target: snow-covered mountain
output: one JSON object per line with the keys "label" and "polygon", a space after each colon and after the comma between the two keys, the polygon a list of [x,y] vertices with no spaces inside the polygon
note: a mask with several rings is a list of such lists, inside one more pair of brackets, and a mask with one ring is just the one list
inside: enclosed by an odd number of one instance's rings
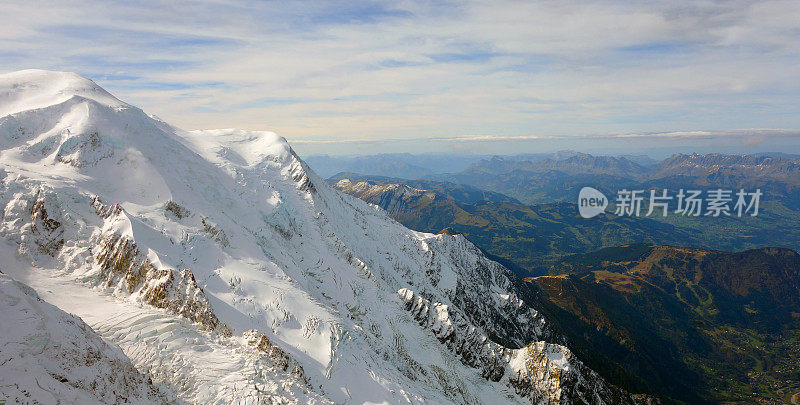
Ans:
{"label": "snow-covered mountain", "polygon": [[[72,73],[31,70],[0,75],[0,272],[34,288],[43,299],[81,318],[108,341],[118,346],[138,370],[152,379],[157,394],[172,393],[188,403],[233,403],[294,402],[305,403],[632,403],[650,400],[613,387],[573,356],[539,313],[527,304],[528,287],[502,266],[491,261],[463,237],[413,232],[393,220],[382,210],[330,188],[299,159],[284,139],[272,133],[234,130],[182,131],[115,98],[91,81]],[[22,374],[0,362],[0,395],[11,396],[10,388]],[[16,338],[3,332],[3,349]],[[44,350],[38,358],[57,355],[56,351]],[[3,294],[15,285],[3,282]],[[138,385],[127,389],[146,395]],[[143,396],[141,402],[163,401]]]}

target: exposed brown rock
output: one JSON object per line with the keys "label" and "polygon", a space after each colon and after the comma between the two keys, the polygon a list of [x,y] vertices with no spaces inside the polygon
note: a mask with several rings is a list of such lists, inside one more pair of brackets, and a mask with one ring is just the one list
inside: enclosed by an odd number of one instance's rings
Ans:
{"label": "exposed brown rock", "polygon": [[276,365],[284,371],[288,371],[294,376],[305,383],[307,386],[311,386],[309,382],[306,378],[302,367],[282,350],[271,343],[266,335],[254,329],[244,332],[243,337],[248,345],[264,353],[269,358],[274,361]]}
{"label": "exposed brown rock", "polygon": [[47,212],[44,198],[40,197],[34,203],[31,210],[31,232],[36,235],[35,242],[42,252],[54,257],[64,244],[63,233],[60,222],[49,217]]}
{"label": "exposed brown rock", "polygon": [[[230,329],[218,320],[206,298],[204,292],[197,284],[193,273],[187,269],[180,271],[168,268],[157,269],[139,249],[133,239],[113,233],[103,236],[94,255],[97,263],[101,269],[101,277],[109,287],[121,283],[128,293],[140,293],[144,302],[155,307],[166,309],[202,325],[205,329],[218,332],[226,336],[231,336]],[[103,204],[98,198],[94,198],[92,204],[98,214],[107,218],[121,214],[122,210],[118,205],[110,206]]]}

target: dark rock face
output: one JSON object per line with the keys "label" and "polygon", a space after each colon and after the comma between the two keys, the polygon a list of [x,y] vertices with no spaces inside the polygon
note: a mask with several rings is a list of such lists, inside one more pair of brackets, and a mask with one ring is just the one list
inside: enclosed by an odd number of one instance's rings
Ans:
{"label": "dark rock face", "polygon": [[31,223],[31,231],[35,236],[35,242],[42,252],[54,257],[64,244],[63,229],[60,222],[52,218],[48,215],[47,204],[44,197],[40,196],[33,204],[30,217]]}

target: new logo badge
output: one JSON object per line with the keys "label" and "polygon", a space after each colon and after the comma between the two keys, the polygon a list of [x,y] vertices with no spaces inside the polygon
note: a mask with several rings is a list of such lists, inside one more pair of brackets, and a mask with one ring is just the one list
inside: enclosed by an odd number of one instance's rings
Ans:
{"label": "new logo badge", "polygon": [[598,190],[591,187],[583,187],[579,193],[578,202],[579,214],[584,218],[591,218],[603,213],[608,205],[608,199]]}

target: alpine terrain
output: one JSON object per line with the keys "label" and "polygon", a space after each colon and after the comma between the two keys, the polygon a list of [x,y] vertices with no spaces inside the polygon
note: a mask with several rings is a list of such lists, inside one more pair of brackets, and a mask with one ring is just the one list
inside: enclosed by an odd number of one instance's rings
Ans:
{"label": "alpine terrain", "polygon": [[283,138],[272,133],[234,130],[183,131],[114,97],[90,80],[71,73],[29,70],[0,75],[0,322],[0,398],[12,403],[124,403],[557,403],[622,404],[654,401],[610,385],[566,348],[569,343],[533,305],[536,289],[490,259],[463,237],[413,232],[389,217],[385,211],[334,189],[310,170]]}

